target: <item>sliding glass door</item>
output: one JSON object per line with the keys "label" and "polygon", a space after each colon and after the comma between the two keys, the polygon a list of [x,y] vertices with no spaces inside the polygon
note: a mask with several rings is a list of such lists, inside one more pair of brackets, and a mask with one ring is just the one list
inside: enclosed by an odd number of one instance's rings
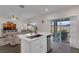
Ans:
{"label": "sliding glass door", "polygon": [[61,42],[64,43],[69,43],[70,30],[70,22],[69,18],[64,18],[66,19],[62,19],[61,22]]}
{"label": "sliding glass door", "polygon": [[59,23],[60,19],[56,19],[58,20],[54,20],[53,23],[53,40],[57,42],[60,42],[60,24],[59,26],[60,22]]}
{"label": "sliding glass door", "polygon": [[68,18],[64,18],[62,19],[56,19],[51,21],[51,25],[53,25],[51,27],[52,31],[51,31],[53,34],[53,41],[56,42],[65,43],[69,43],[69,39],[70,31],[70,19]]}

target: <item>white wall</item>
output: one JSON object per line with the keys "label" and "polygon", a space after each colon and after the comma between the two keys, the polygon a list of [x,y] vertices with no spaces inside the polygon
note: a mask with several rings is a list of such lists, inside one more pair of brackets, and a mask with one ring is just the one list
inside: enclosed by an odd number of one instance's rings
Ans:
{"label": "white wall", "polygon": [[[50,27],[51,29],[50,24],[47,19],[46,21],[44,17],[38,17],[30,20],[29,21],[28,23],[36,22],[38,27],[38,32],[48,32],[49,34],[50,30]],[[44,23],[42,23],[42,20],[44,20]]]}
{"label": "white wall", "polygon": [[[33,19],[35,20],[31,19],[32,20],[37,22],[39,27],[39,31],[44,32],[50,32],[50,25],[49,21],[52,17],[52,19],[57,19],[67,17],[76,16],[74,15],[79,15],[79,7],[76,7],[67,9],[59,11],[58,11],[54,13],[48,14],[50,15],[39,17]],[[44,20],[44,24],[40,23],[43,21],[41,20]]]}
{"label": "white wall", "polygon": [[71,20],[70,31],[71,35],[70,42],[70,46],[77,48],[79,48],[79,15],[75,16],[74,16],[69,19],[71,19],[70,22]]}

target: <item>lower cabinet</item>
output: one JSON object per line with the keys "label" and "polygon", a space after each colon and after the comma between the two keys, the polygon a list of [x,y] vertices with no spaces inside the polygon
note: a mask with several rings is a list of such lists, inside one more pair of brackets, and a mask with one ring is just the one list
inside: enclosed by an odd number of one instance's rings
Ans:
{"label": "lower cabinet", "polygon": [[[23,52],[23,53],[46,53],[47,52],[47,40],[46,37],[43,36],[43,37],[36,38],[37,39],[27,43],[27,42],[23,42],[23,41],[21,42],[22,45],[21,45],[22,47],[21,48],[22,49],[21,52]],[[26,41],[24,40],[24,41]],[[23,44],[22,43],[23,43]],[[25,44],[24,43],[25,43]],[[23,44],[24,44],[24,45]],[[27,44],[27,45],[26,45]],[[24,45],[25,45],[25,46]]]}
{"label": "lower cabinet", "polygon": [[48,52],[47,51],[47,37],[43,37],[43,38],[41,42],[42,50],[41,48],[42,53]]}
{"label": "lower cabinet", "polygon": [[40,37],[42,38],[38,38],[35,42],[34,40],[31,44],[31,52],[34,53],[43,53],[47,52],[47,41],[46,37]]}
{"label": "lower cabinet", "polygon": [[31,44],[30,49],[32,50],[29,52],[34,53],[41,53],[42,46],[41,42],[42,44],[41,39],[37,39],[36,41],[32,41]]}

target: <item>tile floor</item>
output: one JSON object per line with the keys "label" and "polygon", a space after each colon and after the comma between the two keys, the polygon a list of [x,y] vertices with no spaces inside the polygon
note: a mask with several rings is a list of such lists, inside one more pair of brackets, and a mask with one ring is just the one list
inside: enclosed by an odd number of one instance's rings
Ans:
{"label": "tile floor", "polygon": [[9,45],[4,45],[6,46],[1,46],[0,49],[0,53],[20,53],[20,48],[21,50],[20,45],[12,46],[12,47]]}
{"label": "tile floor", "polygon": [[60,44],[62,43],[53,42],[52,47],[53,48],[51,52],[49,53],[79,53],[79,49],[74,48],[70,47],[68,46],[70,45]]}
{"label": "tile floor", "polygon": [[[53,47],[52,51],[49,52],[51,53],[79,53],[79,49],[74,48],[70,47],[67,45],[62,44],[54,42],[52,45],[52,49]],[[0,49],[0,53],[20,53],[20,45],[17,45],[12,47],[9,45],[4,45],[6,46],[1,46]]]}

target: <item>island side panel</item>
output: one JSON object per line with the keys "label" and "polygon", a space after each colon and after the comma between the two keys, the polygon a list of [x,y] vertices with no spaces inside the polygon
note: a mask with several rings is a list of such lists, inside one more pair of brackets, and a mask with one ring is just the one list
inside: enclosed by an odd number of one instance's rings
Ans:
{"label": "island side panel", "polygon": [[22,39],[21,42],[21,53],[31,53],[31,47],[30,42],[26,41],[28,40]]}

